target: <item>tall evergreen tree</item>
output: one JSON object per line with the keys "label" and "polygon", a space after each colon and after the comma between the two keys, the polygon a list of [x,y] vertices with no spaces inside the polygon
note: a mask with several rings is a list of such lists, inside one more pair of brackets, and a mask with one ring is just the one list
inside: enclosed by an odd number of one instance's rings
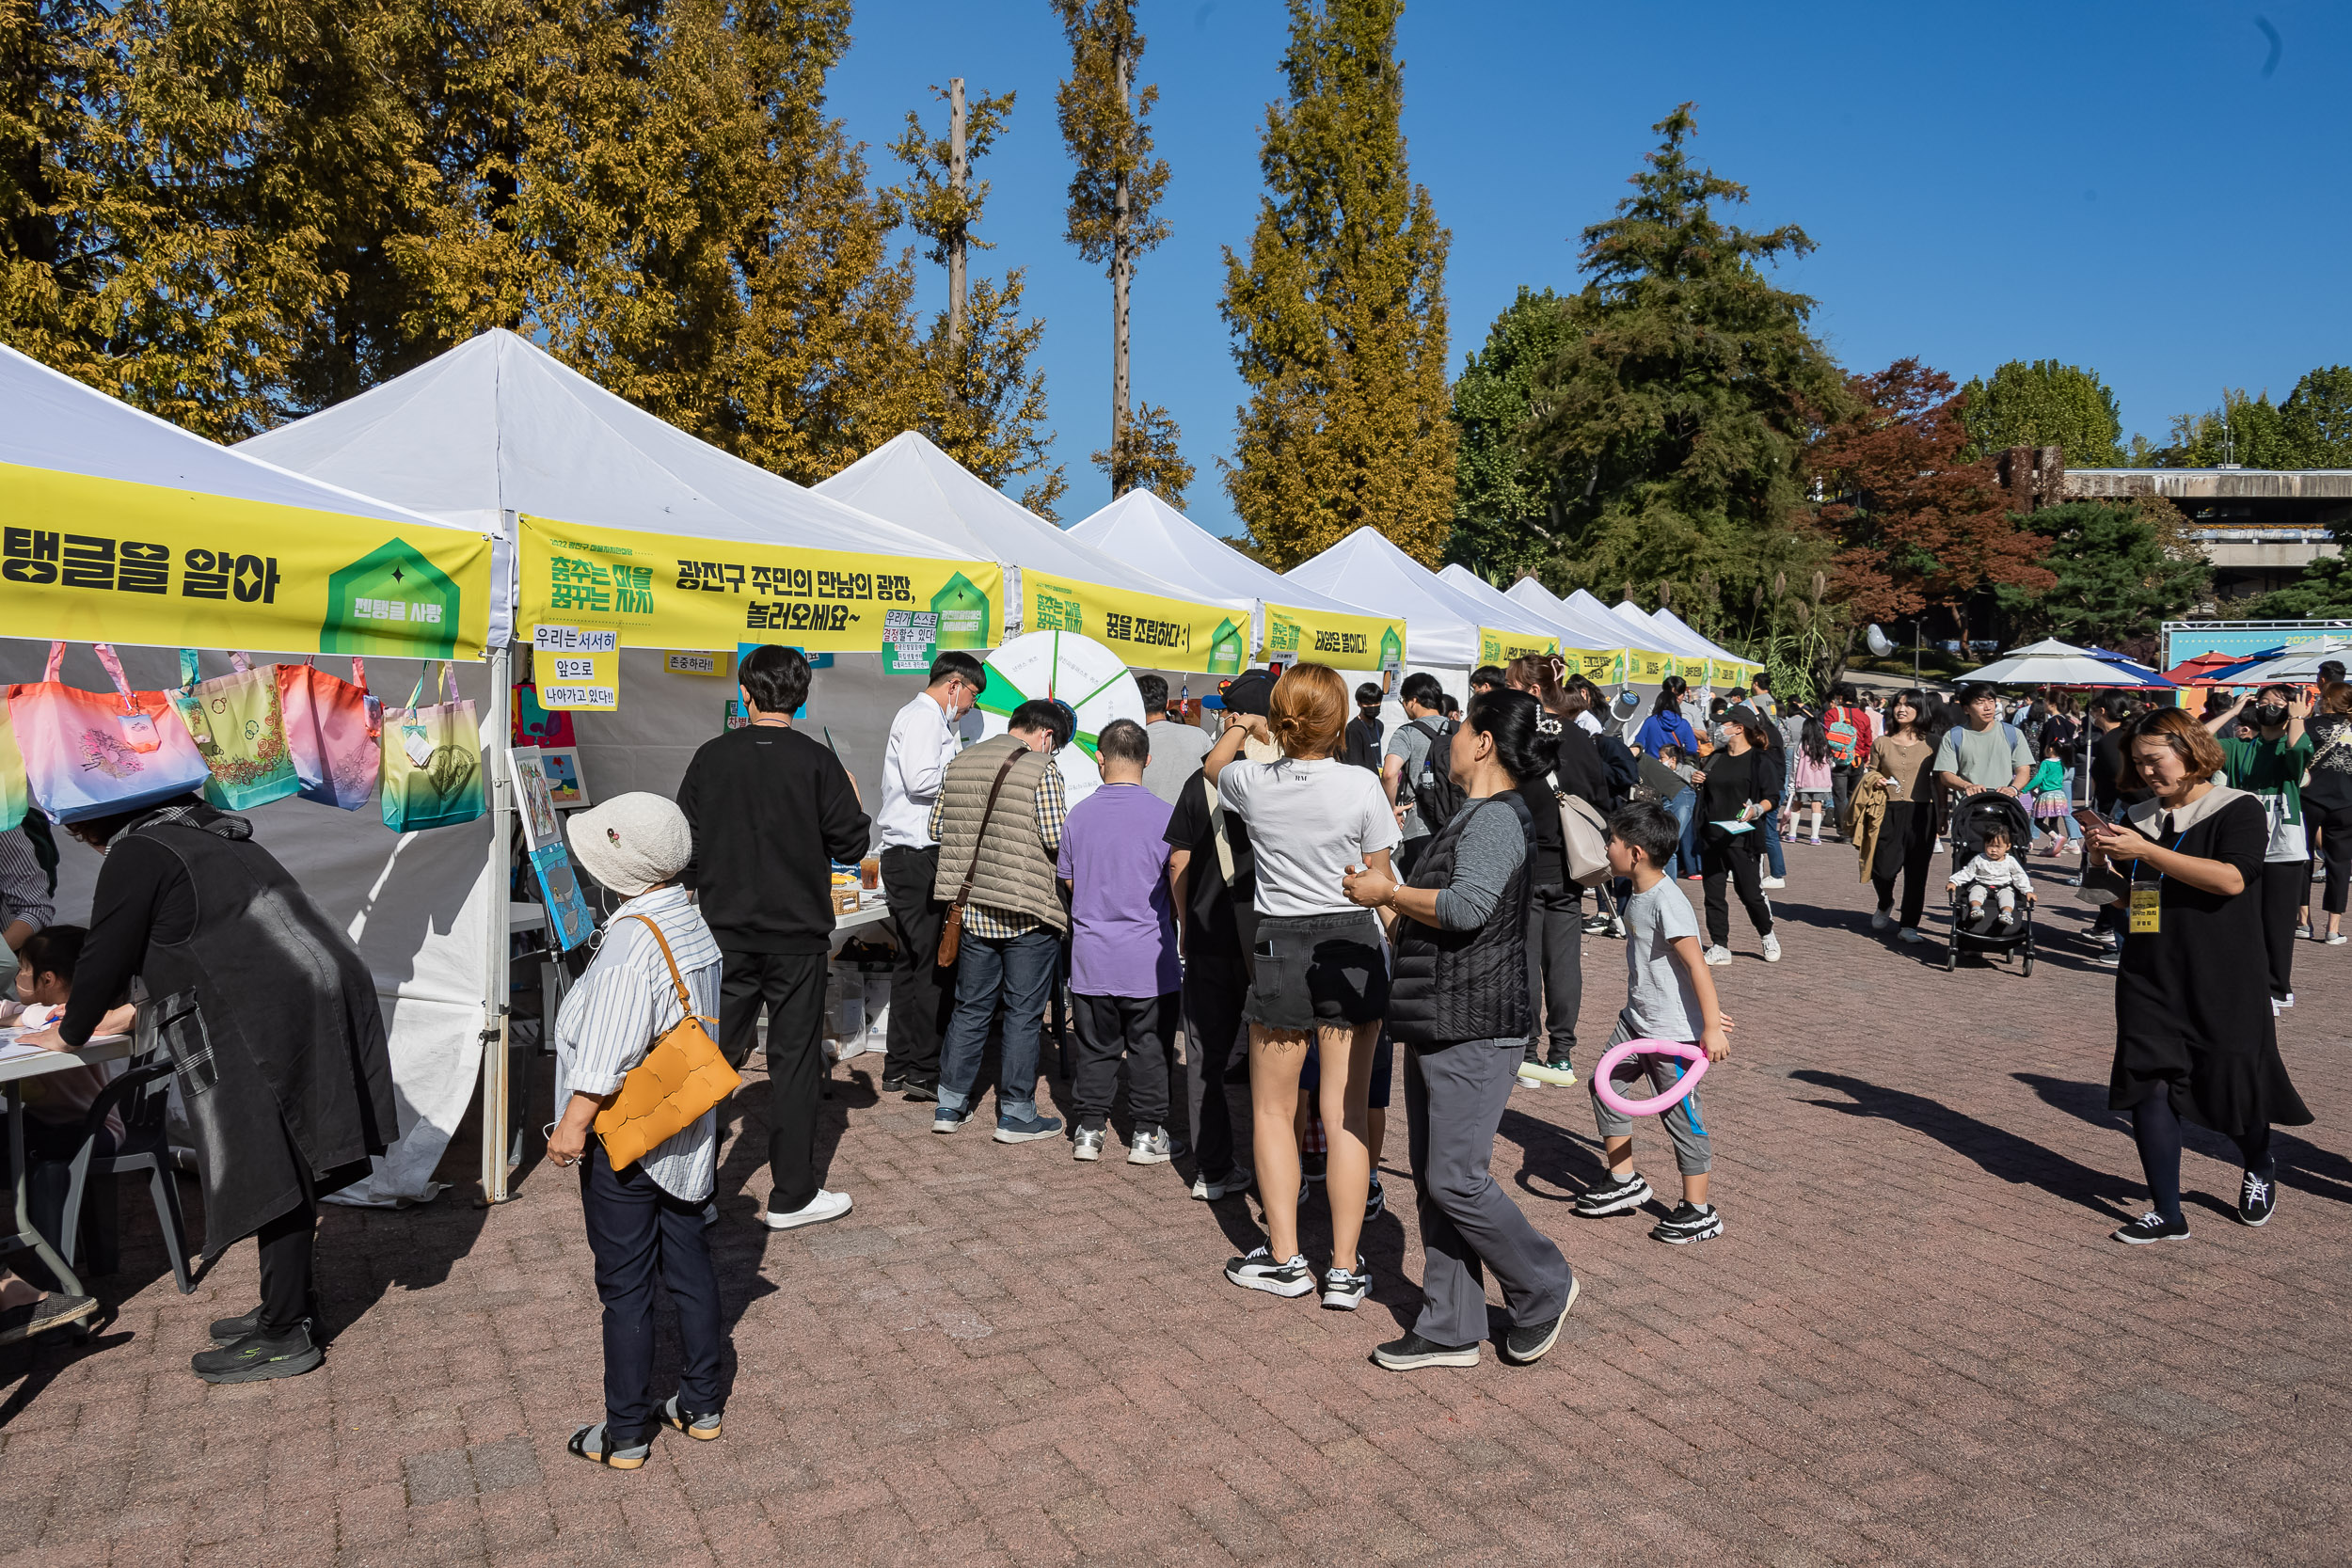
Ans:
{"label": "tall evergreen tree", "polygon": [[2051,635],[2071,643],[2114,646],[2156,632],[2166,619],[2185,613],[2211,591],[2211,566],[2197,549],[2167,549],[2161,535],[2165,531],[2147,512],[2178,515],[2169,500],[2144,497],[2144,504],[2092,500],[2046,507],[2023,519],[2026,533],[2041,549],[2040,562],[2054,580],[2041,588],[2010,582],[1995,590],[1998,601],[2026,637]]}
{"label": "tall evergreen tree", "polygon": [[1454,511],[1456,434],[1444,376],[1448,351],[1443,274],[1450,236],[1438,223],[1428,190],[1411,182],[1400,122],[1404,81],[1393,45],[1403,0],[1289,0],[1291,40],[1283,60],[1287,100],[1269,106],[1260,162],[1267,189],[1246,262],[1229,247],[1223,313],[1236,338],[1235,357],[1250,396],[1240,411],[1236,459],[1222,466],[1233,505],[1268,558],[1287,568],[1369,523],[1426,564],[1442,558]]}
{"label": "tall evergreen tree", "polygon": [[1723,222],[1718,206],[1746,202],[1746,188],[1692,162],[1686,145],[1696,125],[1688,103],[1653,127],[1663,138],[1613,216],[1583,230],[1581,265],[1590,280],[1570,305],[1567,342],[1534,387],[1545,406],[1532,432],[1534,450],[1551,466],[1565,505],[1565,537],[1548,576],[1606,591],[1628,581],[1657,594],[1661,580],[1683,585],[1671,598],[1676,613],[1708,630],[1727,596],[1737,604],[1781,572],[1810,571],[1822,549],[1800,513],[1800,453],[1819,422],[1842,411],[1847,397],[1837,367],[1808,327],[1814,301],[1769,282],[1766,268],[1808,254],[1814,245],[1796,225],[1756,233]]}
{"label": "tall evergreen tree", "polygon": [[1131,416],[1130,302],[1136,261],[1168,237],[1168,225],[1155,214],[1170,174],[1166,161],[1152,157],[1153,143],[1147,118],[1159,97],[1155,84],[1136,88],[1133,80],[1146,42],[1136,24],[1136,0],[1053,0],[1072,50],[1072,72],[1057,92],[1059,126],[1076,168],[1071,181],[1066,237],[1086,260],[1105,264],[1114,289],[1112,440],[1091,458],[1109,476],[1113,499],[1138,485],[1152,489],[1179,509],[1194,470],[1179,453],[1180,430],[1168,410],[1149,404]]}
{"label": "tall evergreen tree", "polygon": [[1972,455],[1989,455],[2013,446],[2058,446],[2069,467],[2119,467],[2128,462],[2121,444],[2121,418],[2116,397],[2094,371],[2050,360],[2011,361],[1999,366],[1990,378],[1974,377],[1962,388],[1961,421],[1968,434]]}
{"label": "tall evergreen tree", "polygon": [[1534,391],[1534,378],[1559,356],[1571,330],[1565,302],[1549,288],[1537,293],[1521,285],[1513,303],[1498,316],[1482,349],[1470,355],[1453,387],[1454,420],[1459,432],[1454,527],[1447,551],[1448,559],[1499,577],[1534,566],[1552,550],[1564,526],[1554,472],[1528,450],[1527,432],[1541,409]]}

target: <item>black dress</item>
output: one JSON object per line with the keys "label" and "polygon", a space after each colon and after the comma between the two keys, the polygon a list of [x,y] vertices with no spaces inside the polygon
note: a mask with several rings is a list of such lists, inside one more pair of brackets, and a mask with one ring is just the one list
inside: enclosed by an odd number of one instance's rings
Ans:
{"label": "black dress", "polygon": [[2258,888],[2269,836],[2267,818],[2256,799],[2238,790],[2217,789],[2176,814],[2134,810],[2131,824],[2159,844],[2187,856],[2224,862],[2240,870],[2245,889],[2231,896],[2199,891],[2173,878],[2164,878],[2159,888],[2159,931],[2124,937],[2116,990],[2117,1044],[2110,1088],[2110,1108],[2125,1110],[2166,1091],[2178,1117],[2232,1136],[2256,1132],[2267,1125],[2307,1125],[2313,1119],[2285,1072],[2276,1040]]}

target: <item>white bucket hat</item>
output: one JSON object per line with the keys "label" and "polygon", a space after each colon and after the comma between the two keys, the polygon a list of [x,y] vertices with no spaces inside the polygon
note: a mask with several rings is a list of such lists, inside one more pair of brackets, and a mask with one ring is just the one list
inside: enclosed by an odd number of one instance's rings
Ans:
{"label": "white bucket hat", "polygon": [[654,885],[675,879],[692,857],[692,832],[681,810],[670,799],[645,792],[630,792],[569,815],[568,836],[574,859],[596,882],[626,898],[637,896]]}

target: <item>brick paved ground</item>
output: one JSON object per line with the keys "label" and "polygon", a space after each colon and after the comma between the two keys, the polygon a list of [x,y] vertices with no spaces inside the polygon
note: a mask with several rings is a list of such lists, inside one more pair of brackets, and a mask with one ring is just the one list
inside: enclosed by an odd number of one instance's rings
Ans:
{"label": "brick paved ground", "polygon": [[[1652,1244],[1635,1221],[1577,1222],[1566,1201],[1598,1169],[1582,1091],[1520,1090],[1502,1128],[1495,1170],[1575,1263],[1585,1290],[1558,1351],[1537,1368],[1387,1374],[1365,1358],[1411,1312],[1420,1260],[1410,1211],[1371,1227],[1376,1299],[1353,1317],[1232,1290],[1216,1271],[1250,1230],[1242,1207],[1187,1202],[1176,1170],[1073,1165],[1061,1143],[1012,1148],[927,1132],[929,1110],[842,1086],[832,1182],[858,1200],[848,1221],[772,1239],[748,1223],[767,1183],[749,1138],[728,1149],[720,1247],[739,1365],[723,1442],[665,1438],[636,1475],[593,1471],[562,1452],[571,1424],[597,1411],[597,1309],[570,1182],[544,1167],[525,1173],[518,1202],[485,1215],[457,1195],[408,1214],[329,1212],[320,1254],[335,1342],[325,1371],[288,1383],[208,1390],[184,1371],[206,1319],[251,1304],[252,1248],[239,1248],[184,1299],[135,1231],[119,1317],[89,1344],[0,1352],[0,1564],[147,1563],[1265,1562],[1989,1563],[2344,1562],[2346,1522],[2332,1471],[2352,1416],[2352,1325],[2344,1309],[2352,1238],[2348,951],[2307,945],[2284,1052],[2320,1124],[2282,1139],[2283,1202],[2264,1232],[2233,1224],[2225,1145],[2201,1133],[2187,1164],[2194,1241],[2126,1250],[2105,1236],[2142,1197],[2129,1139],[2104,1108],[2109,982],[2082,964],[2081,919],[2053,885],[2050,951],[2033,977],[1972,966],[1952,976],[1873,938],[1846,850],[1795,848],[1782,966],[1757,963],[1750,934],[1719,981],[1740,1027],[1735,1059],[1708,1081],[1726,1237],[1688,1250]],[[1614,949],[1592,945],[1584,1036],[1599,1040],[1620,998]],[[765,1083],[746,1091],[755,1135]],[[1411,1192],[1392,1151],[1391,1192]]]}

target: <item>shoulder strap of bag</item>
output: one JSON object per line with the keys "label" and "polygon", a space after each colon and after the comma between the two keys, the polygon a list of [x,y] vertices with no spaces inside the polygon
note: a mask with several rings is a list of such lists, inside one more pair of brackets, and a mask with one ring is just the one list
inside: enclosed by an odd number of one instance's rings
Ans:
{"label": "shoulder strap of bag", "polygon": [[994,778],[976,836],[972,859],[953,904],[959,910],[966,905],[977,877],[977,863],[984,846],[985,834],[1002,789],[1012,767],[1025,754],[1024,749],[1016,747],[1007,757]]}
{"label": "shoulder strap of bag", "polygon": [[1235,873],[1235,860],[1230,844],[1220,795],[1216,784],[1209,781],[1204,773],[1201,780],[1207,802],[1208,815],[1220,869],[1228,889],[1232,889]]}
{"label": "shoulder strap of bag", "polygon": [[694,1010],[692,999],[664,936],[658,925],[652,919],[641,914],[631,914],[622,917],[638,921],[650,931],[658,944],[668,966],[681,1006],[687,1015],[693,1016]]}

